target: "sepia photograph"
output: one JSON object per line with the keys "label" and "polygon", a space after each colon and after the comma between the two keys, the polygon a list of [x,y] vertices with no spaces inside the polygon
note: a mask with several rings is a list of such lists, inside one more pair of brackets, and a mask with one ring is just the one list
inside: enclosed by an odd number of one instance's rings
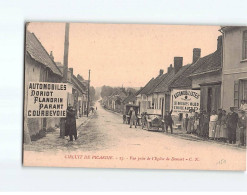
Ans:
{"label": "sepia photograph", "polygon": [[227,26],[139,24],[38,22],[27,22],[25,26],[24,51],[23,136],[23,166],[62,167],[110,168],[153,169],[212,170],[241,171],[246,171],[247,78],[247,26]]}

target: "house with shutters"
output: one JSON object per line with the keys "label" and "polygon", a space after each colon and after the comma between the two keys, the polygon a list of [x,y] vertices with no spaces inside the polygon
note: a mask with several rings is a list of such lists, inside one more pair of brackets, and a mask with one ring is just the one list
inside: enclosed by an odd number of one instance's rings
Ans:
{"label": "house with shutters", "polygon": [[221,100],[222,108],[229,112],[229,107],[234,107],[239,108],[241,100],[247,100],[247,27],[239,26],[222,26],[220,30],[223,36],[223,55],[222,78],[222,83],[221,94],[222,92]]}

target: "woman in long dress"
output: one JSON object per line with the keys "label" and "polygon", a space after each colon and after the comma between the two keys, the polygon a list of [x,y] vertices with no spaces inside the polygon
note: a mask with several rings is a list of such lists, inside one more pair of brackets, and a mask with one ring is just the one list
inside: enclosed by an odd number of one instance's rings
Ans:
{"label": "woman in long dress", "polygon": [[220,139],[221,123],[222,111],[222,109],[219,109],[218,114],[218,119],[216,125],[215,139],[218,140]]}
{"label": "woman in long dress", "polygon": [[192,133],[194,130],[194,113],[192,109],[190,110],[189,111],[189,119],[188,124],[187,133]]}
{"label": "woman in long dress", "polygon": [[218,116],[214,110],[213,109],[211,116],[210,115],[209,130],[209,139],[214,139],[215,137],[216,128],[218,117]]}
{"label": "woman in long dress", "polygon": [[221,120],[220,139],[225,142],[226,142],[226,141],[228,137],[227,134],[228,136],[227,127],[227,117],[225,109],[224,111],[223,109],[222,114]]}

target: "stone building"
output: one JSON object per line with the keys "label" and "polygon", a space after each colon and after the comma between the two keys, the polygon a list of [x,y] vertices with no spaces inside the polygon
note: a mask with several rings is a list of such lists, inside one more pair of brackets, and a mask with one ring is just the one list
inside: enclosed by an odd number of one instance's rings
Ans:
{"label": "stone building", "polygon": [[51,51],[51,55],[49,55],[40,42],[34,34],[26,30],[26,37],[25,65],[24,69],[25,75],[25,81],[24,112],[24,142],[31,139],[27,138],[29,137],[33,140],[35,140],[44,134],[46,130],[50,128],[54,128],[55,126],[59,126],[60,118],[27,118],[27,104],[28,82],[53,82],[58,83],[62,81],[62,73],[56,65]]}
{"label": "stone building", "polygon": [[237,26],[232,27],[230,26],[223,26],[220,30],[223,35],[223,57],[222,80],[222,87],[221,91],[222,93],[221,100],[222,108],[228,111],[230,107],[235,106],[233,107],[239,108],[241,100],[247,100],[247,27]]}
{"label": "stone building", "polygon": [[222,71],[222,36],[219,36],[217,42],[217,50],[214,52],[206,56],[201,58],[196,62],[196,66],[197,68],[190,74],[190,78],[192,81],[192,89],[199,89],[201,92],[200,106],[201,108],[209,113],[214,110],[217,111],[220,107],[221,109],[221,93]]}

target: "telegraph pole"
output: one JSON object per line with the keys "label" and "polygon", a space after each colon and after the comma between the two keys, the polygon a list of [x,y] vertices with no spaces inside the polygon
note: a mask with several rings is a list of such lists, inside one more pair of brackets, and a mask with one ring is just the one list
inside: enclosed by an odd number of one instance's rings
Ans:
{"label": "telegraph pole", "polygon": [[87,118],[89,113],[90,99],[90,70],[89,68],[89,72],[88,83],[88,96],[87,109]]}
{"label": "telegraph pole", "polygon": [[[65,28],[65,33],[64,50],[64,58],[63,65],[64,63],[63,68],[63,83],[67,83],[68,65],[68,59],[69,43],[69,23],[66,23]],[[65,132],[65,118],[60,118],[60,138],[64,138]]]}

